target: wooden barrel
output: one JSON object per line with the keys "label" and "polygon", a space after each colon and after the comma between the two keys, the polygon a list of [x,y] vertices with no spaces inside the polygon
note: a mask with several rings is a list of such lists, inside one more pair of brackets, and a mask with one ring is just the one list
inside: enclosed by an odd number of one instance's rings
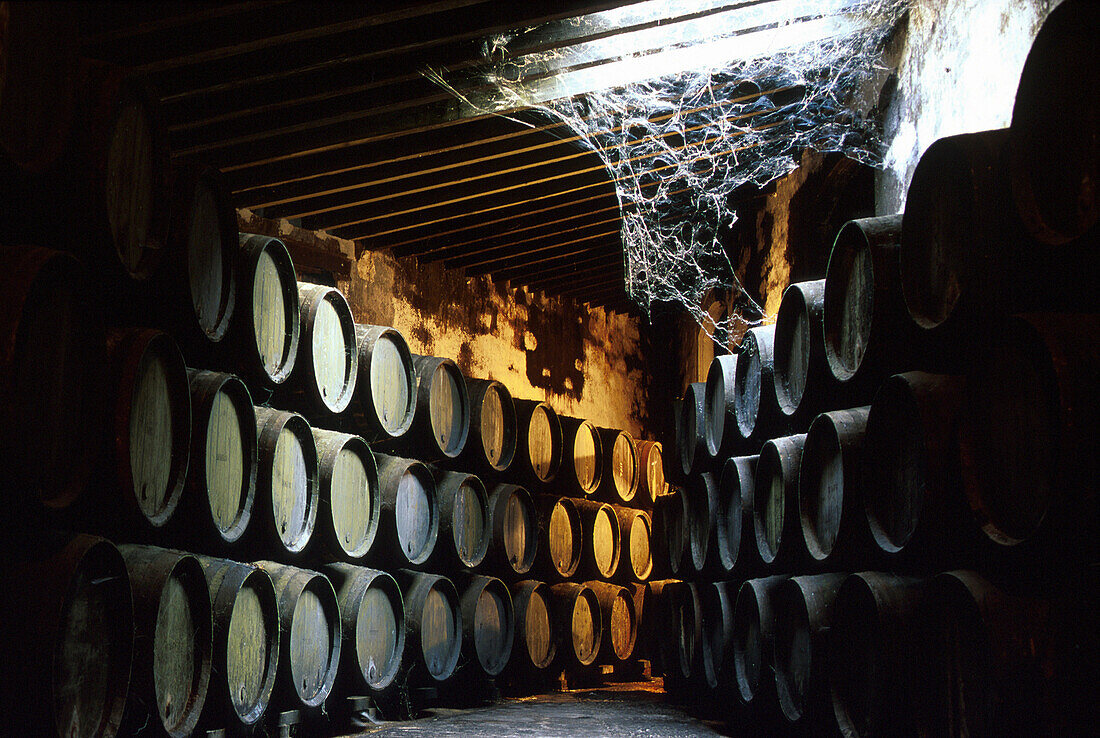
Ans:
{"label": "wooden barrel", "polygon": [[636,440],[639,476],[639,489],[642,495],[635,497],[640,505],[648,509],[652,509],[658,496],[666,494],[668,487],[664,471],[663,452],[663,447],[660,441]]}
{"label": "wooden barrel", "polygon": [[812,423],[805,439],[798,475],[798,512],[803,540],[812,564],[824,568],[850,566],[870,561],[873,553],[866,521],[863,497],[864,466],[863,453],[865,431],[870,406],[820,414]]}
{"label": "wooden barrel", "polygon": [[478,477],[463,472],[439,471],[436,476],[436,506],[439,512],[439,537],[442,541],[436,546],[433,570],[460,568],[476,569],[484,560],[487,553],[492,524],[487,492],[484,485]]}
{"label": "wooden barrel", "polygon": [[852,387],[856,395],[869,399],[879,381],[895,372],[915,368],[920,358],[914,349],[923,342],[907,312],[901,288],[900,263],[901,215],[890,215],[849,221],[842,226],[835,239],[830,253],[825,284],[823,315],[823,331],[827,364],[833,377],[838,381]]}
{"label": "wooden barrel", "polygon": [[320,507],[322,511],[318,516],[318,542],[334,557],[351,560],[362,559],[370,550],[377,534],[381,512],[377,465],[373,454],[362,437],[314,428],[312,432],[318,456],[318,479]]}
{"label": "wooden barrel", "polygon": [[461,654],[463,623],[457,591],[451,581],[441,576],[402,569],[395,572],[395,577],[401,586],[405,603],[407,636],[406,660],[412,666],[423,666],[433,681],[444,681],[453,674]]}
{"label": "wooden barrel", "polygon": [[793,577],[780,584],[774,594],[775,625],[774,648],[774,669],[777,695],[782,714],[791,724],[835,729],[835,719],[832,712],[827,680],[828,636],[833,625],[834,603],[838,591],[846,575],[831,573],[814,576]]}
{"label": "wooden barrel", "polygon": [[655,567],[656,573],[673,577],[687,576],[691,569],[690,540],[689,523],[691,515],[687,494],[683,488],[672,487],[669,494],[662,496],[655,505],[653,518]]}
{"label": "wooden barrel", "polygon": [[555,659],[559,637],[554,628],[550,587],[546,583],[534,580],[524,580],[512,586],[511,591],[514,606],[515,626],[515,644],[513,648],[511,663],[517,665],[518,670],[530,673],[546,670]]}
{"label": "wooden barrel", "polygon": [[339,668],[342,639],[340,607],[332,584],[323,574],[270,561],[261,561],[256,564],[271,576],[278,598],[281,649],[280,690],[296,706],[314,708],[322,705],[332,690]]}
{"label": "wooden barrel", "polygon": [[581,573],[588,578],[610,580],[615,574],[619,566],[621,553],[621,542],[618,518],[613,507],[608,504],[585,500],[575,500],[574,504],[579,512],[585,544],[582,549]]}
{"label": "wooden barrel", "polygon": [[630,504],[634,502],[640,483],[637,446],[632,436],[625,430],[598,428],[597,432],[600,438],[600,447],[603,453],[602,476],[598,493],[601,499],[616,504]]}
{"label": "wooden barrel", "polygon": [[340,291],[331,287],[303,282],[297,282],[301,330],[299,352],[291,382],[303,397],[294,399],[311,418],[332,422],[349,408],[357,380],[359,352],[356,339],[354,319],[346,299]]}
{"label": "wooden barrel", "polygon": [[637,634],[634,651],[634,657],[641,660],[649,660],[651,673],[654,677],[660,674],[659,665],[654,654],[656,641],[655,630],[658,618],[655,597],[649,581],[629,584],[627,587],[631,594],[638,623]]}
{"label": "wooden barrel", "polygon": [[96,423],[101,413],[102,315],[95,309],[89,276],[79,262],[69,254],[42,248],[0,246],[0,447],[10,485],[25,488],[29,507],[65,508],[73,502],[85,488],[102,447]]}
{"label": "wooden barrel", "polygon": [[536,561],[540,572],[549,580],[569,579],[573,576],[581,564],[584,546],[584,529],[577,503],[573,498],[548,495],[536,495],[534,499],[538,515],[539,544]]}
{"label": "wooden barrel", "polygon": [[515,632],[515,618],[511,593],[502,580],[496,578],[469,574],[461,582],[460,610],[462,615],[463,633],[463,645],[471,661],[477,664],[486,676],[495,677],[501,674],[510,660]]}
{"label": "wooden barrel", "polygon": [[559,416],[563,437],[563,458],[558,477],[558,489],[573,494],[585,496],[592,496],[601,485],[604,474],[604,458],[601,437],[594,425],[586,420],[564,416]]}
{"label": "wooden barrel", "polygon": [[785,416],[808,420],[817,410],[835,402],[835,389],[826,384],[827,372],[823,331],[823,311],[825,288],[825,279],[790,284],[784,292],[775,323],[773,366],[774,390],[780,412]]}
{"label": "wooden barrel", "polygon": [[3,42],[0,46],[0,148],[8,160],[24,171],[39,173],[47,170],[59,160],[70,137],[75,115],[78,74],[78,55],[80,46],[77,15],[71,7],[48,2],[19,2],[6,5],[3,21]]}
{"label": "wooden barrel", "polygon": [[889,377],[880,387],[868,416],[865,434],[867,485],[864,490],[865,512],[874,543],[894,561],[905,560],[931,565],[938,561],[956,560],[972,544],[977,528],[960,494],[959,463],[956,442],[959,413],[963,399],[963,378],[955,376],[910,372]]}
{"label": "wooden barrel", "polygon": [[709,460],[705,435],[708,422],[705,395],[706,383],[691,383],[686,390],[680,408],[680,418],[676,436],[682,474],[686,477],[702,472]]}
{"label": "wooden barrel", "polygon": [[629,661],[633,656],[638,633],[638,617],[634,607],[634,597],[630,590],[623,586],[597,581],[590,581],[585,584],[594,594],[599,605],[603,629],[599,658],[603,663],[615,663]]}
{"label": "wooden barrel", "polygon": [[355,331],[358,353],[358,375],[352,401],[353,424],[357,432],[369,441],[385,441],[400,438],[408,432],[413,422],[416,408],[417,380],[413,369],[412,356],[401,333],[390,327],[356,324]]}
{"label": "wooden barrel", "polygon": [[220,342],[227,334],[236,306],[236,270],[239,246],[236,212],[228,185],[220,171],[206,166],[186,166],[177,171],[172,211],[173,219],[170,246],[172,256],[165,270],[166,294],[159,297],[155,304],[161,323],[171,326],[174,334],[190,348]]}
{"label": "wooden barrel", "polygon": [[806,434],[798,434],[774,439],[764,444],[757,463],[754,488],[753,526],[758,552],[765,566],[773,571],[789,570],[804,561],[804,545],[800,527],[798,500],[798,475]]}
{"label": "wooden barrel", "polygon": [[676,694],[683,694],[697,683],[701,664],[700,650],[703,646],[702,621],[702,605],[698,587],[695,583],[682,582],[673,580],[661,588],[658,597],[664,625],[660,630],[658,650],[664,676],[666,690]]}
{"label": "wooden barrel", "polygon": [[1100,14],[1092,2],[1067,2],[1051,10],[1031,45],[1017,88],[1010,132],[1012,189],[1017,210],[1032,236],[1047,244],[1061,244],[1082,236],[1096,225],[1100,212],[1095,189],[1100,176],[1100,161],[1096,133],[1100,118],[1096,101],[1100,94],[1097,80],[1100,76],[1094,45],[1100,25]]}
{"label": "wooden barrel", "polygon": [[9,726],[61,738],[74,735],[110,738],[119,730],[127,697],[134,643],[132,598],[126,564],[112,543],[98,537],[78,535],[58,544],[40,556],[36,551],[30,561],[6,565],[0,575],[6,598],[19,606],[5,607],[2,615],[5,667],[0,673],[0,700]]}
{"label": "wooden barrel", "polygon": [[721,573],[727,575],[737,571],[745,571],[748,567],[749,556],[743,552],[751,545],[755,545],[751,516],[746,516],[745,499],[752,500],[756,466],[759,455],[732,457],[723,465],[718,485],[718,506],[716,510],[714,559]]}
{"label": "wooden barrel", "polygon": [[112,411],[109,426],[113,443],[114,474],[118,488],[124,495],[126,508],[137,511],[140,520],[157,529],[167,524],[179,503],[187,477],[191,431],[191,407],[189,385],[183,358],[174,340],[162,331],[143,329],[114,329],[108,335],[107,349],[111,388],[113,392]]}
{"label": "wooden barrel", "polygon": [[524,487],[508,484],[498,484],[489,492],[488,507],[490,515],[489,526],[490,533],[486,561],[499,575],[509,578],[520,577],[527,574],[533,567],[538,549],[538,516],[533,499]]}
{"label": "wooden barrel", "polygon": [[833,604],[833,625],[829,639],[828,683],[835,718],[843,734],[852,736],[891,735],[899,732],[899,727],[912,725],[911,676],[915,671],[914,636],[918,627],[916,617],[923,588],[921,580],[876,572],[859,572],[846,577]]}
{"label": "wooden barrel", "polygon": [[471,416],[469,436],[460,461],[467,468],[485,477],[507,473],[514,460],[518,444],[518,428],[514,402],[511,395],[503,384],[494,380],[482,379],[466,379],[467,387],[470,398]]}
{"label": "wooden barrel", "polygon": [[181,501],[174,529],[178,539],[203,540],[217,548],[225,548],[242,538],[251,520],[256,490],[258,462],[257,423],[251,397],[244,383],[231,374],[188,369],[192,414],[191,450],[186,493]]}
{"label": "wooden barrel", "polygon": [[519,437],[515,465],[515,478],[523,481],[534,489],[546,488],[554,482],[562,461],[563,449],[563,435],[560,421],[555,411],[545,402],[515,399],[518,433]]}
{"label": "wooden barrel", "polygon": [[710,566],[716,555],[716,519],[719,506],[718,481],[712,473],[697,474],[689,479],[686,489],[689,513],[688,524],[688,542],[692,569],[697,572],[702,572]]}
{"label": "wooden barrel", "polygon": [[738,695],[743,703],[754,708],[757,716],[767,717],[773,709],[775,698],[775,682],[771,672],[774,659],[775,622],[773,598],[780,585],[788,578],[784,575],[746,580],[738,590],[734,607],[733,630],[733,658]]}
{"label": "wooden barrel", "polygon": [[377,692],[384,690],[394,682],[403,659],[406,634],[404,606],[401,590],[394,578],[386,572],[345,563],[333,563],[323,566],[323,572],[335,589],[340,610],[342,642],[341,652],[344,663],[341,667],[341,679],[354,674],[352,692],[364,688]]}
{"label": "wooden barrel", "polygon": [[255,531],[254,538],[263,546],[282,555],[303,553],[312,536],[316,525],[319,501],[319,471],[317,447],[309,424],[299,414],[255,406],[258,444],[257,498],[251,528]]}
{"label": "wooden barrel", "polygon": [[376,542],[370,554],[370,560],[387,565],[424,565],[433,554],[439,534],[440,516],[435,489],[435,481],[428,467],[419,461],[377,454],[378,486],[381,497],[381,514]]}
{"label": "wooden barrel", "polygon": [[227,726],[227,721],[244,726],[254,726],[263,715],[271,698],[279,663],[280,634],[278,601],[271,577],[257,566],[199,556],[209,589],[213,613],[213,646],[212,679],[202,721],[202,725]]}
{"label": "wooden barrel", "polygon": [[299,349],[301,326],[296,274],[292,260],[286,247],[280,240],[261,235],[240,234],[237,270],[237,293],[239,298],[234,311],[232,339],[241,375],[248,381],[254,394],[272,389],[289,378],[295,366]]}
{"label": "wooden barrel", "polygon": [[705,399],[705,414],[706,420],[704,436],[708,453],[711,457],[718,458],[729,455],[741,439],[737,429],[737,421],[734,402],[735,396],[737,354],[726,354],[714,357],[708,370],[704,393]]}
{"label": "wooden barrel", "polygon": [[724,699],[732,691],[733,677],[732,645],[733,641],[733,615],[737,589],[733,581],[698,583],[701,612],[700,670],[699,683],[709,694]]}
{"label": "wooden barrel", "polygon": [[969,372],[959,438],[965,495],[987,538],[997,543],[1002,553],[1015,550],[1021,559],[1059,557],[1068,560],[1095,560],[1097,524],[1095,482],[1100,471],[1100,448],[1095,433],[1100,405],[1096,379],[1100,366],[1100,318],[1093,314],[1031,314],[1005,319],[982,352],[984,361]]}
{"label": "wooden barrel", "polygon": [[414,372],[417,378],[416,408],[413,423],[408,434],[393,444],[384,444],[383,448],[395,447],[417,454],[426,459],[455,459],[462,453],[468,437],[470,424],[470,403],[465,380],[457,365],[449,358],[414,355],[413,360]]}
{"label": "wooden barrel", "polygon": [[766,325],[749,329],[745,334],[738,357],[734,382],[734,407],[738,430],[744,440],[765,440],[781,425],[777,399],[775,394],[774,371],[773,365],[775,325]]}
{"label": "wooden barrel", "polygon": [[193,556],[176,551],[148,546],[122,545],[119,549],[125,560],[133,593],[135,658],[126,722],[131,729],[141,728],[152,720],[164,734],[177,738],[192,735],[204,707],[211,676],[212,640],[212,615],[210,594],[202,566]]}
{"label": "wooden barrel", "polygon": [[553,585],[549,588],[553,627],[567,642],[559,645],[558,652],[566,668],[591,666],[599,656],[603,631],[603,622],[599,602],[592,588],[585,584],[565,582]]}
{"label": "wooden barrel", "polygon": [[617,580],[626,584],[647,581],[654,569],[653,542],[653,526],[651,517],[644,511],[612,505],[616,516],[619,529],[619,537],[621,545],[620,564],[617,570]]}

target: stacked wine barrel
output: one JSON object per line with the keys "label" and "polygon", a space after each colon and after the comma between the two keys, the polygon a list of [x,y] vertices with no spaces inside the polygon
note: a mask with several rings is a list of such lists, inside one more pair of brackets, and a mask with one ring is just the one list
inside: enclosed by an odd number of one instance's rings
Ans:
{"label": "stacked wine barrel", "polygon": [[[678,479],[655,524],[664,542],[658,566],[671,577],[648,585],[663,647],[655,658],[671,695],[709,701],[742,732],[820,735],[1053,735],[1094,733],[1097,644],[1097,429],[1100,425],[1100,320],[1094,300],[1073,290],[1098,278],[1095,192],[1087,182],[1097,163],[1095,101],[1070,92],[1083,76],[1095,91],[1096,56],[1077,56],[1100,26],[1096,4],[1066,2],[1054,10],[1039,33],[1023,70],[1012,128],[941,138],[924,153],[912,178],[904,214],[848,221],[836,235],[824,279],[793,284],[785,291],[775,322],[749,329],[737,354],[715,358],[705,383],[691,385],[681,401],[677,430]],[[1037,126],[1058,117],[1064,142]],[[1056,113],[1039,90],[1049,90],[1068,107]],[[1091,110],[1070,127],[1061,116]]]}

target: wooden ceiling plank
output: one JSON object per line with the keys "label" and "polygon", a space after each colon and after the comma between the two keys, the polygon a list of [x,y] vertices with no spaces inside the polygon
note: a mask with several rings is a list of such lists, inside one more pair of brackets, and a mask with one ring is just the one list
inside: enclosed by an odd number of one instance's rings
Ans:
{"label": "wooden ceiling plank", "polygon": [[583,224],[572,228],[551,230],[550,232],[522,239],[514,239],[503,238],[494,243],[478,244],[475,248],[451,250],[416,256],[419,262],[426,263],[442,260],[448,263],[454,263],[461,260],[464,266],[470,264],[466,260],[486,254],[496,254],[501,252],[530,254],[541,250],[546,243],[560,243],[562,238],[575,238],[598,230],[601,234],[620,231],[620,222],[616,213],[616,217]]}
{"label": "wooden ceiling plank", "polygon": [[527,249],[521,252],[508,251],[506,247],[502,249],[505,253],[487,258],[483,254],[468,258],[462,257],[455,259],[444,260],[444,267],[449,268],[461,268],[472,274],[477,274],[491,272],[522,262],[532,255],[561,247],[596,241],[619,238],[619,230],[605,230],[573,238],[565,241],[555,242],[540,247]]}

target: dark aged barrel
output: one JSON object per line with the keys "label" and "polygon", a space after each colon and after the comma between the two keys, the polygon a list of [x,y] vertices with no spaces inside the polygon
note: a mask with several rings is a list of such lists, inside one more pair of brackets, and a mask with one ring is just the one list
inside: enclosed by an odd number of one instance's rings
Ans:
{"label": "dark aged barrel", "polygon": [[608,580],[614,576],[619,566],[621,555],[621,543],[619,525],[614,508],[609,504],[583,500],[574,500],[581,519],[584,542],[581,564],[581,573],[588,577]]}
{"label": "dark aged barrel", "polygon": [[408,432],[413,422],[416,408],[417,380],[413,370],[412,357],[402,334],[391,327],[355,324],[355,332],[358,351],[358,373],[352,403],[353,422],[357,431],[369,441],[384,441],[400,438]]}
{"label": "dark aged barrel", "polygon": [[102,355],[102,318],[94,306],[90,280],[83,266],[71,255],[43,248],[0,246],[0,447],[10,485],[24,487],[34,504],[60,509],[71,504],[84,489],[101,448],[96,424],[100,410]]}
{"label": "dark aged barrel", "polygon": [[894,559],[919,559],[946,560],[969,545],[976,527],[959,493],[958,451],[955,443],[964,382],[961,377],[909,372],[891,377],[882,384],[868,415],[865,438],[865,454],[868,486],[864,490],[865,511],[871,534],[878,548]]}
{"label": "dark aged barrel", "polygon": [[688,525],[688,541],[692,568],[697,572],[702,572],[713,560],[717,552],[711,548],[715,538],[717,510],[719,506],[718,489],[718,481],[712,473],[707,473],[694,476],[688,480],[686,490],[689,514]]}
{"label": "dark aged barrel", "polygon": [[487,493],[484,485],[478,477],[462,472],[441,472],[436,475],[436,503],[439,513],[439,536],[433,561],[435,565],[434,570],[445,568],[477,568],[486,557],[491,530],[490,512]]}
{"label": "dark aged barrel", "polygon": [[237,303],[234,311],[232,340],[237,354],[237,364],[253,391],[271,389],[287,380],[293,371],[299,349],[301,326],[296,273],[289,252],[280,240],[260,235],[240,234],[237,270]]}
{"label": "dark aged barrel", "polygon": [[827,372],[822,322],[825,290],[825,279],[790,284],[784,292],[775,325],[773,382],[780,412],[787,417],[798,416],[808,419],[816,409],[831,404],[825,393],[835,394],[825,382]]}
{"label": "dark aged barrel", "polygon": [[1095,51],[1095,40],[1100,29],[1100,13],[1093,2],[1065,2],[1050,12],[1031,45],[1017,88],[1010,132],[1012,188],[1017,209],[1032,235],[1046,244],[1060,244],[1079,237],[1095,226],[1100,210],[1096,196],[1096,183],[1100,178],[1100,153],[1096,133],[1100,116],[1096,102],[1100,95],[1100,74]]}
{"label": "dark aged barrel", "polygon": [[261,561],[256,564],[271,576],[278,598],[280,636],[282,647],[280,658],[282,663],[280,682],[283,693],[294,699],[295,703],[310,708],[322,705],[332,690],[339,667],[342,640],[340,607],[332,584],[325,576],[317,572],[267,561]]}
{"label": "dark aged barrel", "polygon": [[464,649],[489,678],[500,675],[508,663],[511,656],[515,631],[515,618],[511,594],[504,582],[497,578],[468,574],[461,582],[460,610],[462,615]]}
{"label": "dark aged barrel", "polygon": [[563,457],[558,479],[560,489],[585,496],[592,496],[600,486],[605,473],[604,458],[601,438],[594,425],[586,420],[559,415],[563,437]]}
{"label": "dark aged barrel", "polygon": [[687,494],[683,488],[671,487],[670,493],[660,498],[655,506],[653,518],[655,568],[657,572],[675,577],[682,577],[687,575],[692,566],[690,551],[691,536],[689,526],[691,515]]}
{"label": "dark aged barrel", "polygon": [[650,581],[642,583],[635,583],[628,585],[633,599],[635,612],[638,622],[638,633],[634,653],[635,657],[650,661],[651,673],[655,676],[660,674],[659,661],[655,653],[656,647],[656,627],[660,625],[654,592]]}
{"label": "dark aged barrel", "polygon": [[706,426],[704,434],[708,453],[713,457],[718,458],[729,454],[740,439],[737,429],[737,422],[735,410],[735,385],[737,354],[725,354],[714,358],[709,368],[705,385],[705,406]]}
{"label": "dark aged barrel", "polygon": [[78,74],[78,51],[80,47],[76,14],[69,6],[46,2],[18,2],[5,4],[3,42],[0,46],[0,148],[8,159],[23,170],[37,173],[45,171],[58,161],[70,136],[75,115]]}
{"label": "dark aged barrel", "polygon": [[705,393],[705,383],[692,383],[685,392],[680,410],[676,439],[679,452],[681,471],[685,477],[702,472],[708,459],[705,435],[707,420]]}
{"label": "dark aged barrel", "polygon": [[419,461],[377,454],[378,482],[381,498],[381,514],[376,541],[369,559],[385,564],[410,565],[417,566],[426,563],[433,552],[439,535],[440,517],[435,490],[435,481],[429,469]]}
{"label": "dark aged barrel", "polygon": [[744,704],[753,706],[761,716],[767,713],[775,698],[775,683],[771,670],[774,658],[775,620],[773,599],[781,583],[788,579],[785,575],[746,580],[738,591],[734,608],[733,633],[733,657],[738,695]]}
{"label": "dark aged barrel", "polygon": [[514,585],[511,589],[514,607],[515,621],[515,640],[512,663],[520,665],[520,669],[528,672],[545,670],[552,664],[557,652],[558,636],[553,627],[550,587],[547,583],[534,580],[524,580]]}
{"label": "dark aged barrel", "polygon": [[983,352],[984,362],[971,370],[966,387],[966,403],[959,433],[964,489],[971,508],[988,538],[1007,549],[1037,548],[1049,554],[1060,551],[1072,557],[1096,551],[1096,486],[1100,451],[1094,430],[1099,424],[1100,396],[1096,379],[1100,370],[1100,319],[1095,315],[1029,314],[1004,320]]}
{"label": "dark aged barrel", "polygon": [[1064,698],[1055,685],[1059,674],[1055,641],[1061,638],[1053,611],[1055,603],[1005,592],[974,571],[957,570],[939,574],[930,581],[920,613],[919,668],[913,680],[914,716],[919,736],[954,735],[982,736],[1056,734],[1053,713]]}
{"label": "dark aged barrel", "polygon": [[220,342],[226,335],[236,307],[236,269],[239,245],[236,213],[228,186],[219,170],[205,166],[189,166],[177,172],[173,208],[173,224],[170,243],[171,255],[166,271],[167,295],[161,295],[158,307],[161,318],[186,345]]}
{"label": "dark aged barrel", "polygon": [[630,504],[634,501],[640,486],[640,468],[638,462],[638,454],[636,442],[626,430],[598,428],[597,432],[600,439],[600,447],[603,454],[602,479],[598,493],[602,500],[615,504]]}
{"label": "dark aged barrel", "polygon": [[825,284],[823,315],[823,331],[827,364],[833,377],[869,399],[879,381],[893,372],[912,368],[919,359],[914,349],[922,341],[906,311],[901,285],[900,264],[901,214],[848,221],[842,226],[835,239],[829,259]]}
{"label": "dark aged barrel", "polygon": [[320,512],[317,519],[319,541],[331,555],[344,559],[361,559],[370,551],[377,533],[381,512],[377,467],[374,456],[362,437],[314,428],[312,432],[318,455],[318,469]]}
{"label": "dark aged barrel", "polygon": [[863,456],[865,431],[870,406],[821,414],[812,423],[805,439],[798,475],[798,509],[802,536],[812,563],[817,566],[828,567],[865,561],[872,555],[863,502],[864,463]]}
{"label": "dark aged barrel", "polygon": [[468,438],[470,423],[470,404],[465,379],[458,367],[451,359],[427,356],[413,355],[413,365],[417,380],[417,394],[415,415],[406,443],[399,442],[401,447],[418,452],[431,459],[454,459],[460,455]]}
{"label": "dark aged barrel", "polygon": [[202,566],[193,556],[181,552],[148,546],[122,545],[119,549],[126,562],[134,598],[135,660],[127,719],[131,728],[141,728],[151,718],[167,735],[178,738],[191,735],[195,729],[205,702],[211,675],[212,640],[212,615],[210,595]]}
{"label": "dark aged barrel", "polygon": [[806,726],[835,724],[829,696],[826,665],[829,633],[832,627],[836,595],[846,575],[842,574],[821,574],[823,575],[793,577],[780,584],[774,593],[775,625],[774,650],[774,673],[780,709],[788,722]]}
{"label": "dark aged barrel", "polygon": [[671,581],[662,588],[659,597],[663,614],[664,626],[661,630],[658,648],[667,689],[675,693],[684,693],[698,679],[701,662],[700,650],[703,646],[702,621],[702,606],[698,586],[692,583]]}
{"label": "dark aged barrel", "polygon": [[563,434],[560,421],[555,411],[547,403],[531,400],[514,399],[517,417],[518,441],[513,478],[523,481],[534,489],[548,487],[555,479],[562,461],[563,453]]}
{"label": "dark aged barrel", "polygon": [[732,690],[725,688],[733,683],[732,643],[733,639],[733,613],[737,589],[734,582],[710,582],[698,584],[702,617],[700,653],[702,667],[700,677],[701,684],[709,693],[723,697]]}
{"label": "dark aged barrel", "polygon": [[618,570],[618,580],[628,583],[646,581],[652,573],[654,564],[652,549],[652,521],[648,514],[640,510],[613,505],[620,533],[621,552]]}
{"label": "dark aged barrel", "polygon": [[752,499],[756,465],[759,455],[732,457],[723,465],[718,486],[718,505],[715,523],[715,560],[721,572],[726,575],[745,570],[749,557],[742,552],[751,544],[755,545],[751,516],[746,522],[744,498]]}
{"label": "dark aged barrel", "polygon": [[756,466],[753,515],[754,535],[761,560],[770,570],[777,571],[797,566],[804,557],[804,546],[801,533],[798,503],[798,475],[806,434],[800,434],[773,439],[765,443]]}
{"label": "dark aged barrel", "polygon": [[539,568],[548,580],[568,579],[572,577],[579,567],[583,556],[585,537],[584,529],[577,503],[573,498],[548,495],[538,495],[534,498],[538,514],[539,540],[537,561],[541,561]]}
{"label": "dark aged barrel", "polygon": [[259,465],[257,479],[257,494],[252,526],[257,540],[281,554],[300,554],[310,541],[316,524],[319,500],[318,456],[316,444],[309,424],[298,414],[256,406]]}
{"label": "dark aged barrel", "polygon": [[406,612],[407,642],[406,654],[412,666],[423,665],[432,679],[436,681],[447,680],[454,672],[461,653],[463,621],[457,592],[452,582],[444,577],[401,569],[396,572],[395,576],[402,588]]}
{"label": "dark aged barrel", "polygon": [[223,548],[238,541],[247,530],[252,514],[257,478],[257,427],[254,408],[246,386],[235,375],[188,369],[192,411],[191,449],[186,491],[182,499],[173,524],[178,539],[207,540],[212,545]]}
{"label": "dark aged barrel", "polygon": [[780,425],[778,404],[773,376],[773,362],[775,325],[768,325],[749,329],[745,335],[738,355],[734,385],[734,408],[739,432],[744,439],[763,440]]}
{"label": "dark aged barrel", "polygon": [[278,669],[280,637],[278,601],[271,577],[264,571],[252,565],[225,560],[198,557],[203,567],[209,589],[213,612],[213,647],[212,678],[202,723],[211,726],[226,726],[226,719],[245,726],[255,725],[263,715],[270,700]]}
{"label": "dark aged barrel", "polygon": [[604,626],[599,658],[604,662],[609,663],[628,661],[633,655],[638,632],[638,619],[634,607],[633,595],[626,587],[597,581],[590,581],[585,584],[591,589],[599,604],[601,619]]}
{"label": "dark aged barrel", "polygon": [[110,427],[114,445],[114,473],[119,489],[125,494],[127,508],[138,510],[141,519],[157,529],[166,525],[178,505],[186,480],[189,460],[191,425],[191,406],[188,380],[182,355],[172,338],[164,332],[144,329],[111,330],[108,336],[108,357],[113,399]]}
{"label": "dark aged barrel", "polygon": [[340,608],[343,664],[340,673],[358,675],[352,680],[357,687],[380,692],[390,686],[396,677],[403,658],[406,638],[404,608],[401,591],[396,581],[391,575],[381,571],[344,563],[332,563],[324,566],[322,571],[334,586]]}
{"label": "dark aged barrel", "polygon": [[603,631],[603,622],[599,602],[592,588],[585,584],[565,582],[553,585],[549,588],[554,631],[562,635],[562,642],[557,650],[567,665],[591,666],[599,655]]}
{"label": "dark aged barrel", "polygon": [[640,496],[636,498],[642,506],[652,510],[658,496],[665,494],[668,488],[668,484],[665,478],[663,456],[663,445],[658,441],[636,440],[638,463],[639,485]]}
{"label": "dark aged barrel", "polygon": [[358,376],[358,361],[359,353],[356,340],[354,319],[346,299],[340,291],[328,286],[297,282],[301,330],[299,349],[292,378],[293,386],[304,394],[303,407],[313,417],[333,422],[332,416],[339,416],[347,410],[351,402]]}
{"label": "dark aged barrel", "polygon": [[79,534],[27,562],[6,566],[0,574],[5,595],[19,606],[5,607],[2,616],[6,667],[0,673],[0,700],[8,725],[33,729],[35,734],[66,738],[74,735],[110,738],[118,732],[126,703],[134,642],[131,591],[125,563],[115,547],[108,540]]}
{"label": "dark aged barrel", "polygon": [[467,378],[466,382],[470,399],[471,413],[470,432],[461,460],[465,467],[485,477],[502,474],[508,471],[515,457],[518,441],[517,418],[513,399],[505,386],[495,380]]}
{"label": "dark aged barrel", "polygon": [[538,516],[533,499],[524,487],[508,484],[498,484],[489,492],[488,507],[490,514],[489,527],[490,533],[486,561],[498,574],[511,578],[527,575],[534,564],[538,548]]}
{"label": "dark aged barrel", "polygon": [[907,734],[907,727],[912,724],[911,679],[915,666],[913,638],[918,624],[915,619],[923,587],[921,580],[874,572],[859,572],[846,577],[834,601],[833,624],[829,644],[829,688],[835,718],[843,735],[859,736]]}

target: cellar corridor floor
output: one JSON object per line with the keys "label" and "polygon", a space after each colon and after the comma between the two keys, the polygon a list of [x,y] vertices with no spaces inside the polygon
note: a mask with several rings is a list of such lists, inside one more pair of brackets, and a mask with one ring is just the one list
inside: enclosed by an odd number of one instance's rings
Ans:
{"label": "cellar corridor floor", "polygon": [[351,735],[384,738],[403,736],[430,736],[434,738],[502,738],[508,736],[530,736],[534,738],[597,738],[627,736],[650,738],[688,738],[734,735],[722,723],[693,717],[684,707],[671,703],[661,689],[660,680],[615,684],[599,688],[573,690],[520,698],[504,698],[490,706],[462,709],[433,709],[427,716],[408,721],[383,722]]}

